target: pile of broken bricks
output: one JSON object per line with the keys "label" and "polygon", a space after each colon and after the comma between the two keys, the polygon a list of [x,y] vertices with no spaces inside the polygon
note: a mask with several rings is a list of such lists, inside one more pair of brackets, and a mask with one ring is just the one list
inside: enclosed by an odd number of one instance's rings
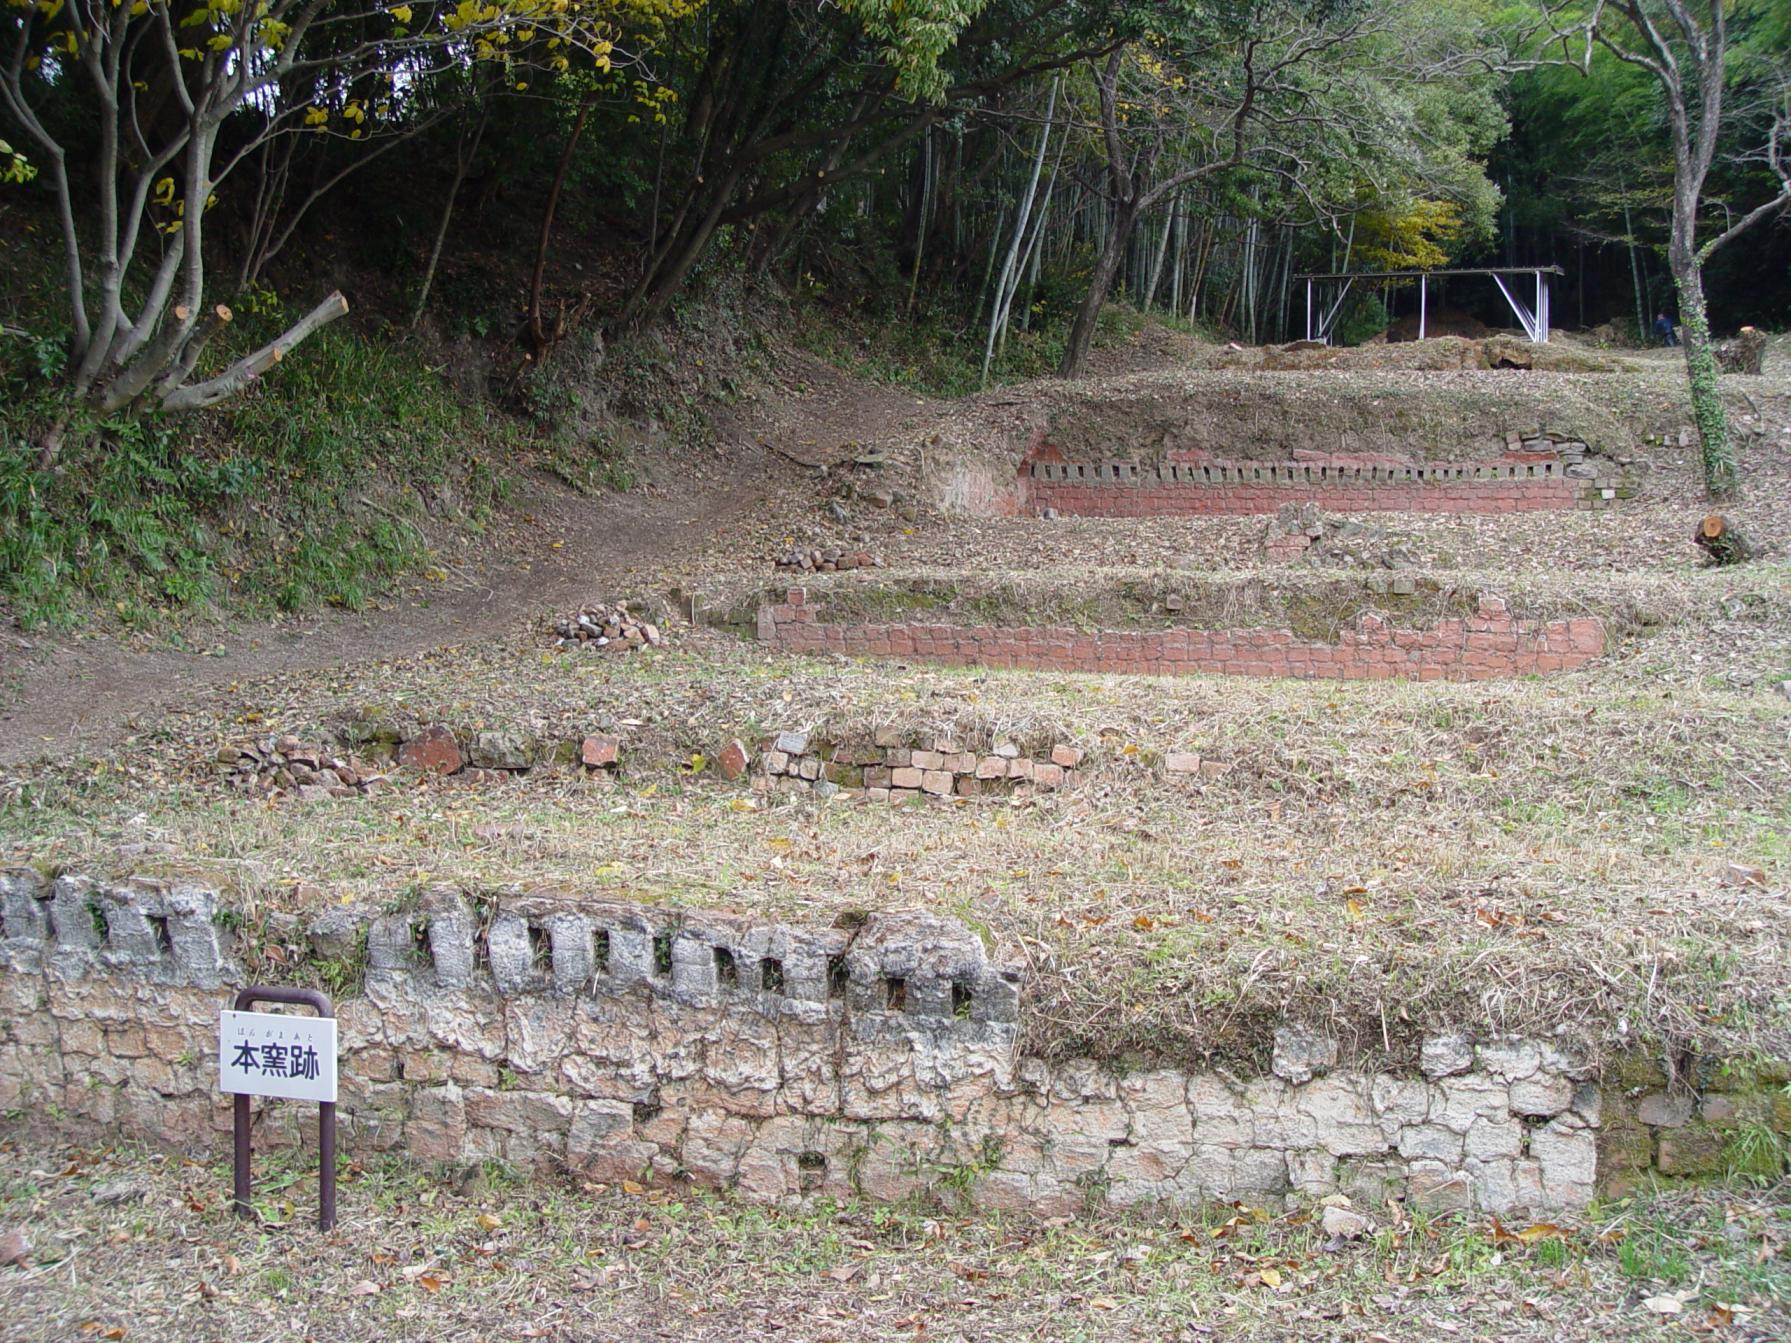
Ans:
{"label": "pile of broken bricks", "polygon": [[[1035,758],[1012,741],[996,741],[982,751],[947,735],[914,735],[895,728],[875,730],[869,740],[825,741],[806,732],[784,731],[762,742],[752,786],[757,790],[811,793],[818,797],[879,802],[906,802],[1056,790],[1071,783],[1084,752],[1074,745],[1059,742]],[[744,744],[735,741],[717,764],[725,778],[738,778],[750,764]]]}

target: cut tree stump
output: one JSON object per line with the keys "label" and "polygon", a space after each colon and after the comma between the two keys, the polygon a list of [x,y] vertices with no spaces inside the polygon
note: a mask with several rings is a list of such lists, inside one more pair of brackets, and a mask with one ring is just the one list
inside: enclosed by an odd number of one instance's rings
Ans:
{"label": "cut tree stump", "polygon": [[1753,326],[1743,326],[1734,339],[1718,343],[1714,348],[1714,355],[1721,373],[1756,375],[1762,374],[1766,342],[1765,334]]}
{"label": "cut tree stump", "polygon": [[1737,530],[1724,515],[1713,513],[1704,518],[1694,533],[1694,542],[1718,565],[1732,565],[1752,558],[1756,551],[1744,535]]}

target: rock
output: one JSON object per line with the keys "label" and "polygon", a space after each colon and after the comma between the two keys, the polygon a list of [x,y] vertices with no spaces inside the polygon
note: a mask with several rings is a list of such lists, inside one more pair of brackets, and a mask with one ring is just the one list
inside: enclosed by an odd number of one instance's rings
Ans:
{"label": "rock", "polygon": [[737,738],[727,743],[717,757],[717,769],[727,781],[736,781],[745,774],[750,764],[750,758],[745,744]]}
{"label": "rock", "polygon": [[799,732],[782,732],[777,735],[774,745],[774,749],[789,756],[802,756],[808,751],[809,737],[807,733]]}
{"label": "rock", "polygon": [[1421,1068],[1427,1077],[1439,1078],[1467,1072],[1474,1063],[1474,1050],[1472,1041],[1465,1032],[1453,1032],[1425,1038],[1421,1046]]}
{"label": "rock", "polygon": [[0,1238],[0,1267],[22,1264],[33,1249],[32,1243],[22,1230],[14,1228]]}
{"label": "rock", "polygon": [[1375,1226],[1373,1219],[1350,1208],[1339,1206],[1325,1206],[1321,1220],[1321,1228],[1327,1236],[1351,1240],[1359,1239],[1374,1232]]}
{"label": "rock", "polygon": [[445,775],[456,773],[465,766],[465,761],[453,733],[444,726],[434,725],[398,747],[397,760],[400,765],[426,773]]}
{"label": "rock", "polygon": [[128,1177],[95,1184],[89,1191],[93,1201],[103,1206],[112,1206],[135,1201],[144,1197],[147,1192],[146,1182],[136,1178]]}
{"label": "rock", "polygon": [[1636,1115],[1641,1122],[1652,1127],[1679,1128],[1688,1123],[1693,1113],[1694,1103],[1690,1096],[1656,1091],[1643,1096],[1637,1105]]}
{"label": "rock", "polygon": [[528,769],[530,762],[526,748],[519,735],[500,731],[482,731],[475,734],[470,751],[471,762],[480,768],[510,770]]}
{"label": "rock", "polygon": [[1083,751],[1069,744],[1058,744],[1053,746],[1050,755],[1051,762],[1065,769],[1073,768],[1079,764],[1083,757]]}
{"label": "rock", "polygon": [[353,953],[358,943],[364,920],[360,913],[352,908],[337,906],[326,910],[314,919],[307,930],[307,937],[314,954],[320,959],[328,960],[345,958]]}
{"label": "rock", "polygon": [[620,739],[611,735],[591,735],[583,739],[580,750],[581,763],[587,768],[596,769],[612,767],[618,762]]}
{"label": "rock", "polygon": [[1336,1063],[1338,1053],[1336,1041],[1310,1028],[1296,1025],[1281,1028],[1275,1033],[1271,1070],[1278,1077],[1297,1086],[1329,1071]]}
{"label": "rock", "polygon": [[1201,770],[1201,758],[1196,752],[1172,751],[1165,754],[1164,767],[1167,772],[1177,774],[1195,774]]}

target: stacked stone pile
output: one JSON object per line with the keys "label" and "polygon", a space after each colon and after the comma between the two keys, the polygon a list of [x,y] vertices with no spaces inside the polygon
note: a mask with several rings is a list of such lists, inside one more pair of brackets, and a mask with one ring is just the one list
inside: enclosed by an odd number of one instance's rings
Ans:
{"label": "stacked stone pile", "polygon": [[1036,758],[1011,741],[998,741],[980,751],[949,735],[913,736],[898,729],[879,729],[869,741],[838,743],[822,741],[802,732],[784,732],[771,739],[760,757],[761,773],[754,779],[756,788],[880,802],[917,802],[927,798],[965,798],[1028,791],[1050,791],[1069,785],[1084,755],[1080,748],[1060,742]]}
{"label": "stacked stone pile", "polygon": [[855,546],[849,548],[836,546],[816,547],[802,545],[792,546],[776,559],[775,566],[779,571],[810,572],[830,572],[882,567],[882,560],[868,550]]}
{"label": "stacked stone pile", "polygon": [[1308,561],[1355,568],[1370,567],[1401,568],[1413,564],[1412,557],[1399,545],[1389,540],[1385,529],[1341,517],[1327,515],[1315,504],[1284,504],[1265,530],[1263,545],[1265,557],[1276,562]]}
{"label": "stacked stone pile", "polygon": [[355,758],[333,755],[315,743],[308,743],[293,735],[263,737],[243,744],[221,747],[215,758],[230,785],[246,793],[271,798],[290,796],[306,801],[348,797],[375,792],[386,786],[387,778]]}
{"label": "stacked stone pile", "polygon": [[553,629],[560,647],[577,647],[610,652],[627,652],[643,647],[660,647],[663,642],[662,633],[656,625],[629,610],[626,601],[612,604],[593,604],[558,622]]}

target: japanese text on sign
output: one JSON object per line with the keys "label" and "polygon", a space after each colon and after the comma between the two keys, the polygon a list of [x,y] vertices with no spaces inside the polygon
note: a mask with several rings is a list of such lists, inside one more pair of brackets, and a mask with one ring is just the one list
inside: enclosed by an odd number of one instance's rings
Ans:
{"label": "japanese text on sign", "polygon": [[224,1092],[305,1100],[336,1101],[336,1020],[267,1013],[224,1011],[221,1020],[219,1043],[220,1087]]}

